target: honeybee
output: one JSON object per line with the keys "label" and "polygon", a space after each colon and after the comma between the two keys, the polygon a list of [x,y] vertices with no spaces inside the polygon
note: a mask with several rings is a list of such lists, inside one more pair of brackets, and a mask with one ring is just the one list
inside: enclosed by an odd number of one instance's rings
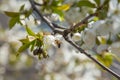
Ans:
{"label": "honeybee", "polygon": [[55,44],[57,44],[57,47],[60,48],[61,47],[61,43],[63,43],[59,40],[55,40]]}

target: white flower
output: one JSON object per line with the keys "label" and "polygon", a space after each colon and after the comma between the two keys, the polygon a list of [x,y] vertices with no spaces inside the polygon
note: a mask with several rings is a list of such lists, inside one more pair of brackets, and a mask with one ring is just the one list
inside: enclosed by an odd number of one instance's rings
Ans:
{"label": "white flower", "polygon": [[59,19],[59,15],[53,13],[51,16],[51,20],[53,21],[57,21]]}
{"label": "white flower", "polygon": [[[28,25],[30,27],[34,27],[35,25],[34,17],[33,16],[29,16],[29,19],[26,19],[22,22],[24,23]],[[26,22],[24,22],[24,21],[25,21]]]}
{"label": "white flower", "polygon": [[120,42],[114,42],[116,43],[112,43],[111,47],[110,50],[111,48],[111,53],[118,54],[120,54]]}
{"label": "white flower", "polygon": [[62,40],[63,38],[63,36],[58,34],[59,35],[55,35],[55,39],[58,40]]}
{"label": "white flower", "polygon": [[104,44],[102,44],[98,46],[97,49],[97,53],[101,53],[106,50],[108,49],[108,45]]}
{"label": "white flower", "polygon": [[105,36],[105,35],[110,33],[111,31],[112,33],[113,27],[112,28],[113,24],[112,25],[111,21],[105,21],[101,20],[96,22],[92,25],[94,30],[95,30],[98,35],[100,35]]}
{"label": "white flower", "polygon": [[95,32],[91,30],[88,30],[84,32],[82,36],[83,38],[83,40],[85,44],[87,47],[88,48],[90,49],[93,48],[96,43],[96,33]]}
{"label": "white flower", "polygon": [[72,37],[72,40],[75,41],[80,41],[81,37],[81,34],[79,33],[74,33]]}
{"label": "white flower", "polygon": [[55,42],[55,37],[51,35],[46,35],[45,37],[44,35],[43,43],[44,41],[44,46],[48,48],[52,45],[55,45],[54,40]]}

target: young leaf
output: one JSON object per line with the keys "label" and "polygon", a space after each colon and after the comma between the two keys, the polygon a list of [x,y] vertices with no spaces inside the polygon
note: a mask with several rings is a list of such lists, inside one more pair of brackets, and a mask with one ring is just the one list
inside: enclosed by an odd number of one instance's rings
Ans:
{"label": "young leaf", "polygon": [[29,42],[23,45],[18,49],[18,53],[20,53],[24,51],[28,48],[29,48],[29,47],[31,43],[32,42]]}
{"label": "young leaf", "polygon": [[9,23],[9,27],[10,29],[19,21],[19,17],[14,17],[10,19]]}
{"label": "young leaf", "polygon": [[25,16],[26,18],[29,17],[32,12],[32,9],[29,10],[25,12]]}
{"label": "young leaf", "polygon": [[21,44],[25,44],[29,42],[29,39],[27,38],[23,39],[18,40],[23,43]]}
{"label": "young leaf", "polygon": [[96,2],[97,6],[100,6],[100,0],[93,0]]}
{"label": "young leaf", "polygon": [[94,16],[93,21],[95,21],[95,22],[99,20],[99,17],[95,17]]}
{"label": "young leaf", "polygon": [[110,65],[111,65],[113,61],[113,57],[112,53],[106,52],[105,51],[102,55],[98,55],[96,56],[99,61],[105,65],[105,66],[110,67]]}
{"label": "young leaf", "polygon": [[19,16],[20,13],[18,12],[12,12],[4,11],[7,16],[11,17],[15,17]]}
{"label": "young leaf", "polygon": [[25,4],[24,4],[20,7],[19,11],[23,11],[25,6]]}
{"label": "young leaf", "polygon": [[29,35],[34,36],[35,36],[35,33],[27,26],[26,25],[26,30]]}
{"label": "young leaf", "polygon": [[60,22],[61,21],[65,20],[64,19],[64,14],[61,10],[57,10],[55,7],[54,12],[55,13],[59,15]]}
{"label": "young leaf", "polygon": [[92,3],[89,1],[81,0],[83,1],[79,1],[77,5],[80,7],[84,6],[92,8],[95,8],[96,7],[94,3]]}
{"label": "young leaf", "polygon": [[31,43],[31,51],[33,51],[35,46],[36,40],[33,40]]}
{"label": "young leaf", "polygon": [[65,4],[61,6],[56,7],[58,8],[56,9],[63,11],[67,11],[70,7],[70,5],[69,4]]}

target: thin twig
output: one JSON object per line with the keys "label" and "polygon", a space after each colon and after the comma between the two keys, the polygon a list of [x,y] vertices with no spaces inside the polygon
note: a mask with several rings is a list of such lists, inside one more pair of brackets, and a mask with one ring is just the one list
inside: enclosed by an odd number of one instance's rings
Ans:
{"label": "thin twig", "polygon": [[58,25],[59,24],[51,23],[53,24],[55,28],[61,29],[65,29],[63,30],[67,29]]}

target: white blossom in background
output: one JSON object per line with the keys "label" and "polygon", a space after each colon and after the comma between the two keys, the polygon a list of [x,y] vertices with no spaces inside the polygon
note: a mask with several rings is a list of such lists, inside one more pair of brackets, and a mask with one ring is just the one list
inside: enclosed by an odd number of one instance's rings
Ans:
{"label": "white blossom in background", "polygon": [[113,28],[112,27],[113,25],[109,23],[110,24],[104,23],[100,25],[99,25],[96,30],[96,33],[102,36],[103,36],[110,33],[111,31],[112,33]]}
{"label": "white blossom in background", "polygon": [[[113,25],[112,34],[116,35],[116,34],[120,33],[120,24],[119,26],[120,23],[120,22],[119,22],[115,20],[113,23]],[[120,18],[119,16],[118,18]],[[117,18],[116,17],[116,19],[117,19]]]}
{"label": "white blossom in background", "polygon": [[28,9],[29,9],[31,5],[30,4],[27,0],[17,0],[19,1],[15,0],[17,1],[13,0],[1,0],[2,3],[0,7],[0,10],[5,11],[16,11],[17,12],[21,5],[25,4],[25,8]]}
{"label": "white blossom in background", "polygon": [[84,17],[83,14],[81,14],[78,10],[73,8],[74,9],[71,9],[65,13],[65,19],[66,19],[68,23],[74,23],[79,21]]}
{"label": "white blossom in background", "polygon": [[120,42],[116,42],[112,43],[112,45],[110,47],[111,53],[116,54],[118,54],[120,57],[119,53],[120,55]]}
{"label": "white blossom in background", "polygon": [[23,69],[27,66],[23,65],[25,64],[28,57],[26,54],[22,54],[20,57],[20,59],[18,63],[16,64],[15,68],[19,70]]}
{"label": "white blossom in background", "polygon": [[0,47],[0,64],[5,66],[6,64],[7,66],[9,54],[9,45],[7,43],[3,45]]}
{"label": "white blossom in background", "polygon": [[7,42],[11,43],[12,42],[13,42],[19,45],[16,47],[19,47],[21,43],[20,42],[19,40],[23,38],[24,36],[25,38],[26,33],[25,32],[20,30],[20,26],[16,26],[18,27],[13,27],[12,29],[8,31],[6,30],[5,36],[7,39],[6,38]]}

